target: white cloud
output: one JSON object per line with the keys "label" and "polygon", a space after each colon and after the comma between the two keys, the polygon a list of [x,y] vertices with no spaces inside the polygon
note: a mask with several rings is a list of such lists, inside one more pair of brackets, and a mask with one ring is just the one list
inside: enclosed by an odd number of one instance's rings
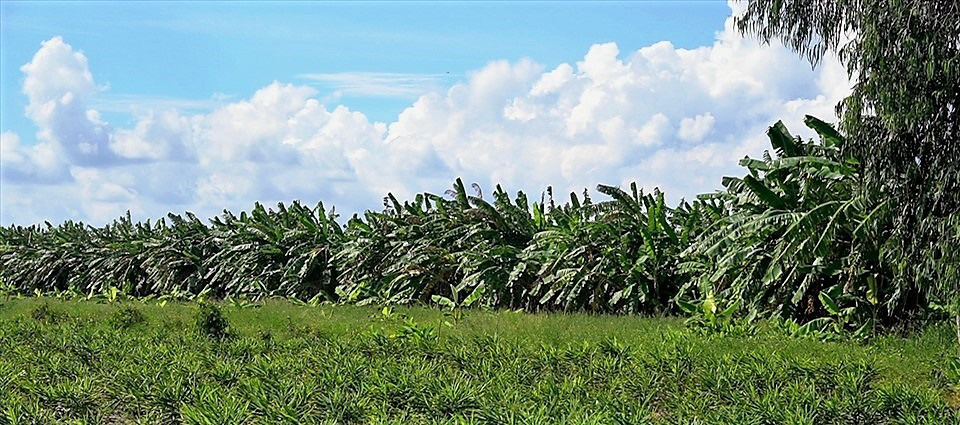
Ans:
{"label": "white cloud", "polygon": [[341,72],[339,73],[310,73],[298,75],[299,77],[313,82],[320,86],[333,89],[336,97],[347,95],[361,96],[414,98],[428,92],[439,90],[444,79],[450,76],[446,74],[420,74],[398,73],[368,72]]}
{"label": "white cloud", "polygon": [[[764,130],[779,118],[797,132],[806,113],[832,118],[834,106],[850,89],[843,67],[829,62],[815,71],[782,45],[765,46],[737,35],[729,20],[712,45],[682,50],[665,41],[630,52],[621,52],[615,43],[594,44],[580,61],[547,69],[530,59],[491,62],[448,89],[424,93],[389,124],[371,122],[365,115],[342,106],[326,107],[313,87],[274,82],[254,92],[249,98],[228,102],[222,99],[207,113],[166,107],[138,110],[133,128],[114,129],[85,105],[95,105],[98,91],[84,56],[56,37],[44,43],[31,63],[24,66],[24,90],[30,102],[27,112],[40,129],[33,145],[12,133],[3,133],[0,154],[3,184],[0,221],[21,223],[72,218],[103,222],[130,209],[144,218],[187,209],[208,216],[225,209],[247,209],[256,201],[324,200],[346,212],[378,207],[386,191],[405,198],[421,191],[442,192],[458,176],[488,188],[500,182],[507,189],[537,193],[552,184],[558,194],[602,183],[625,184],[635,180],[645,188],[661,187],[673,201],[718,188],[721,175],[740,172],[736,161],[744,155],[758,155],[766,146]],[[405,90],[420,83],[417,76],[372,73],[315,75],[315,80],[360,90]]]}
{"label": "white cloud", "polygon": [[21,143],[20,137],[15,133],[7,131],[0,134],[0,179],[7,181],[11,184],[28,181],[47,183],[61,182],[68,177],[56,146],[50,143],[40,143],[28,146]]}
{"label": "white cloud", "polygon": [[680,122],[680,127],[677,134],[680,139],[687,141],[696,142],[700,141],[712,130],[715,120],[712,114],[706,113],[707,114],[697,115],[692,118],[683,118]]}
{"label": "white cloud", "polygon": [[22,65],[21,70],[25,75],[23,90],[30,102],[26,112],[36,120],[41,120],[45,117],[44,110],[54,107],[48,103],[70,103],[70,99],[75,98],[84,99],[95,93],[98,89],[88,68],[87,60],[82,52],[76,52],[58,36],[44,42],[29,64]]}
{"label": "white cloud", "polygon": [[82,52],[75,51],[58,36],[44,42],[29,64],[22,65],[21,70],[25,75],[23,90],[28,99],[26,114],[40,128],[36,138],[43,142],[56,145],[71,161],[79,164],[92,165],[112,162],[116,157],[108,146],[111,129],[99,120],[99,115],[86,109],[86,101],[100,89],[95,85],[85,57]]}
{"label": "white cloud", "polygon": [[176,110],[157,111],[150,110],[139,116],[136,126],[132,129],[119,129],[113,133],[110,144],[111,149],[118,155],[124,158],[131,159],[162,160],[190,160],[195,156],[192,145],[193,135],[192,125],[189,118],[179,115]]}
{"label": "white cloud", "polygon": [[232,97],[221,93],[217,93],[205,99],[195,99],[164,96],[110,93],[98,93],[89,103],[90,107],[102,112],[127,113],[135,113],[148,112],[152,110],[168,110],[189,111],[198,113],[207,112],[226,103]]}

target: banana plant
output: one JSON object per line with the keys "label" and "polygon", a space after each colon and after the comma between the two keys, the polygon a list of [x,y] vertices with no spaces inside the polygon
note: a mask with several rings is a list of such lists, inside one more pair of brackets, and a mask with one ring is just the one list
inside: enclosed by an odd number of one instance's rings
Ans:
{"label": "banana plant", "polygon": [[882,252],[888,241],[883,232],[884,203],[875,196],[862,193],[857,160],[844,151],[844,138],[829,125],[809,115],[804,122],[818,134],[820,141],[805,141],[790,134],[780,121],[767,132],[773,152],[765,152],[762,159],[745,158],[739,163],[748,170],[744,177],[727,177],[722,180],[726,190],[701,196],[697,207],[706,214],[715,214],[716,218],[684,253],[685,261],[681,268],[695,278],[684,290],[708,285],[721,297],[782,316],[807,320],[832,315],[830,308],[819,295],[826,292],[840,295],[846,307],[853,307],[857,317],[849,322],[863,325],[891,310],[903,294],[889,287]]}

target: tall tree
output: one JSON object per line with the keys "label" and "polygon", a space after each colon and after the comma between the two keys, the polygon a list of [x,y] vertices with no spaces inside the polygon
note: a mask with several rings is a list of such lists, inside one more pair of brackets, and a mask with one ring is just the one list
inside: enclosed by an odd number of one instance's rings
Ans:
{"label": "tall tree", "polygon": [[865,196],[881,196],[890,199],[884,205],[893,222],[891,236],[896,243],[889,256],[898,279],[908,279],[920,284],[935,285],[941,290],[955,292],[959,285],[958,265],[960,236],[960,110],[960,2],[953,0],[750,0],[746,12],[735,20],[741,33],[756,35],[765,43],[777,38],[805,57],[815,66],[831,51],[837,54],[855,83],[851,95],[837,106],[842,128],[849,138],[848,150],[863,163]]}

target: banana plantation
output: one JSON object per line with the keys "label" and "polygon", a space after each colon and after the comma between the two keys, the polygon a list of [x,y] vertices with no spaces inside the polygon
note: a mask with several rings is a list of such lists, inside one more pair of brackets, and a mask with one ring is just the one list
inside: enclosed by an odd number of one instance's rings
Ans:
{"label": "banana plantation", "polygon": [[[342,217],[330,204],[295,201],[200,217],[188,211],[137,222],[130,213],[100,227],[80,222],[0,225],[0,424],[732,424],[960,424],[960,2],[915,0],[731,0],[722,31],[703,43],[667,37],[622,60],[616,43],[594,44],[583,61],[544,73],[530,60],[492,62],[440,96],[439,89],[459,78],[457,60],[434,50],[438,40],[469,57],[473,32],[493,45],[514,37],[455,25],[454,13],[399,13],[418,4],[364,6],[363,19],[393,7],[372,33],[354,25],[326,25],[306,12],[312,1],[289,5],[275,29],[219,5],[195,19],[121,21],[120,9],[94,16],[143,40],[162,28],[164,43],[122,51],[116,38],[91,30],[71,31],[135,58],[162,57],[164,77],[180,86],[237,87],[243,57],[257,59],[256,73],[282,56],[309,71],[309,44],[337,47],[337,37],[312,33],[314,27],[360,40],[376,40],[376,50],[347,47],[385,64],[383,36],[425,51],[409,57],[438,59],[455,74],[356,72],[298,74],[304,85],[276,81],[242,102],[218,91],[208,99],[112,94],[92,79],[85,55],[52,34],[25,66],[22,98],[13,98],[4,78],[4,105],[27,102],[24,117],[38,126],[35,143],[3,128],[4,221],[15,208],[50,208],[68,188],[105,186],[108,167],[202,171],[198,176],[220,177],[222,165],[258,178],[310,155],[363,158],[375,171],[408,158],[385,143],[424,138],[437,158],[463,145],[519,143],[532,135],[560,146],[570,138],[580,148],[614,127],[622,144],[661,117],[667,124],[655,143],[681,140],[720,151],[741,134],[807,107],[836,124],[806,115],[801,138],[781,121],[766,129],[767,148],[739,161],[739,170],[707,187],[718,189],[687,200],[638,183],[606,182],[567,194],[544,188],[481,187],[461,178],[411,197],[386,193],[382,207]],[[367,102],[367,85],[401,100],[400,93],[425,93],[389,126],[338,102]],[[37,7],[29,2],[3,2],[4,64],[16,57],[11,46],[54,24],[9,18]],[[284,186],[328,163],[300,162],[296,171],[251,192],[237,184],[222,191],[252,201],[255,193],[302,193],[306,185]],[[231,36],[206,34],[212,16],[217,31],[274,33],[269,40],[241,39],[270,53],[227,54]],[[699,24],[691,6],[665,20],[656,14],[679,5],[664,1],[645,10],[680,33]],[[436,14],[455,37],[405,30],[393,36],[388,20],[421,26]],[[554,44],[575,44],[594,31],[578,13],[574,25],[550,22],[565,33]],[[93,106],[115,115],[129,107],[138,116],[135,129],[113,129]],[[625,21],[602,19],[603,32],[643,26],[625,12],[632,2],[611,2]],[[163,105],[191,105],[197,114],[138,112],[140,98]],[[514,10],[495,17],[498,30],[542,23]],[[539,136],[537,129],[560,127],[588,115],[590,131]],[[801,80],[787,50],[828,71]],[[644,152],[671,152],[682,143],[614,154],[622,164]],[[640,96],[658,92],[670,104],[639,108]],[[514,167],[526,163],[549,150],[519,150]],[[552,19],[572,3],[546,5],[538,18]],[[206,180],[191,177],[182,184],[200,198],[210,193],[194,186]],[[285,158],[261,168],[261,150]],[[219,60],[216,66],[192,66],[208,56]],[[570,103],[569,118],[552,107]],[[61,12],[64,23],[87,20]],[[105,197],[84,192],[74,202]],[[508,121],[519,133],[497,132]],[[319,87],[337,89],[321,101]],[[647,119],[643,129],[623,121]],[[445,172],[431,162],[418,169]],[[592,115],[594,106],[617,115]],[[338,170],[319,179],[342,179]],[[311,30],[291,29],[302,20]]]}
{"label": "banana plantation", "polygon": [[904,272],[897,256],[898,241],[887,198],[865,187],[859,162],[845,146],[844,137],[826,122],[808,116],[805,123],[819,135],[818,140],[801,140],[778,122],[767,131],[771,148],[760,159],[743,158],[744,176],[724,178],[722,190],[669,206],[661,192],[602,185],[596,186],[603,199],[593,199],[587,191],[556,197],[550,188],[533,199],[520,191],[513,196],[498,185],[488,196],[475,184],[469,190],[459,178],[443,195],[424,193],[403,202],[389,193],[382,211],[367,211],[343,221],[321,203],[313,207],[296,202],[268,207],[258,204],[249,212],[225,213],[206,222],[190,213],[134,223],[128,215],[100,228],[70,221],[59,225],[0,227],[0,278],[7,293],[70,293],[89,295],[117,292],[135,297],[184,297],[192,295],[257,299],[284,297],[303,301],[360,304],[441,304],[445,306],[652,315],[690,314],[708,321],[736,317],[776,317],[836,330],[865,331],[949,312],[956,289],[957,254],[953,248],[960,238],[960,215],[954,213],[948,221],[953,237],[929,248],[930,271],[922,279]]}

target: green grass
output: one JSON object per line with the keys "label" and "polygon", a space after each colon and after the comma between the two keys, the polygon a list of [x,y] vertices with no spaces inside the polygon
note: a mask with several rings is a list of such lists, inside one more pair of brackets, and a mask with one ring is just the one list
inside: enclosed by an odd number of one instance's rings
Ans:
{"label": "green grass", "polygon": [[[880,424],[960,424],[960,414],[951,404],[959,384],[956,339],[948,324],[934,324],[909,337],[885,336],[866,342],[827,342],[790,338],[769,325],[751,336],[700,335],[675,319],[476,311],[467,311],[458,320],[435,309],[396,307],[388,315],[374,307],[340,306],[305,307],[275,300],[249,306],[220,305],[229,327],[224,338],[213,337],[198,325],[197,303],[88,302],[27,298],[0,303],[0,423],[555,423]],[[216,313],[208,312],[204,326],[218,323]]]}

